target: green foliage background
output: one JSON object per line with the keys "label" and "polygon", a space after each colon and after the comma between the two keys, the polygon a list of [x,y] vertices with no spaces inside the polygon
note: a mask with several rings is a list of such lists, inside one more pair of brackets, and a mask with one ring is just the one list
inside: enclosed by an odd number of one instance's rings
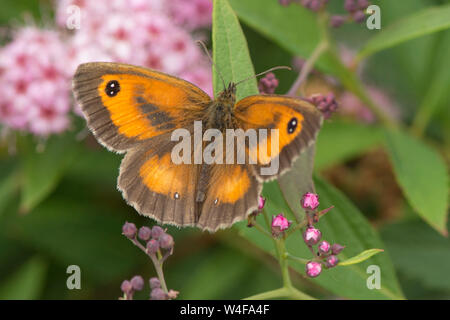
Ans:
{"label": "green foliage background", "polygon": [[[363,81],[382,87],[392,95],[406,117],[401,124],[393,126],[387,122],[370,125],[339,118],[326,122],[318,138],[314,163],[314,182],[323,208],[332,205],[336,207],[318,223],[326,239],[346,245],[342,259],[351,257],[366,249],[381,248],[386,250],[361,264],[328,270],[314,280],[304,278],[304,265],[293,263],[291,267],[295,286],[314,297],[323,298],[345,297],[355,299],[450,298],[450,239],[444,236],[448,229],[448,163],[450,135],[449,91],[450,85],[450,7],[446,1],[416,0],[398,1],[372,1],[382,9],[382,31],[369,31],[362,25],[350,24],[332,32],[332,38],[353,47],[367,64]],[[91,136],[81,142],[75,137],[85,127],[82,119],[74,119],[74,129],[64,135],[51,137],[46,143],[44,152],[37,152],[33,137],[17,134],[17,154],[10,156],[6,144],[0,146],[0,299],[114,299],[120,296],[120,282],[138,273],[147,279],[155,274],[151,262],[120,233],[124,221],[132,221],[139,226],[154,224],[151,220],[138,216],[132,208],[126,205],[115,186],[121,157],[98,146]],[[195,229],[168,228],[175,239],[175,253],[164,266],[168,287],[180,291],[180,299],[237,299],[280,287],[280,276],[271,243],[255,230],[247,228],[243,221],[232,228],[212,235]],[[290,65],[294,55],[308,57],[321,38],[316,15],[295,5],[283,9],[275,0],[217,0],[212,34],[214,60],[227,80],[237,80],[276,65]],[[401,208],[394,218],[374,220],[366,210],[368,206],[333,186],[326,178],[326,171],[348,165],[369,152],[380,149],[387,153],[396,179],[403,195]],[[267,209],[270,214],[285,213],[293,219],[301,193],[292,190],[289,180],[281,180],[264,186],[264,195],[268,198]],[[337,78],[345,87],[366,102],[367,95],[360,79],[340,62],[331,49],[318,62],[317,69]],[[5,26],[27,11],[39,20],[41,8],[50,8],[48,1],[1,1],[0,23]],[[66,267],[73,264],[80,265],[82,272],[82,290],[67,290],[66,285]],[[368,290],[366,268],[372,264],[380,265],[382,272],[382,290]],[[288,239],[287,248],[292,254],[308,258],[310,253],[297,234]],[[279,72],[278,93],[284,94],[296,77],[295,72]],[[240,86],[238,93],[241,97],[256,93],[256,82]],[[332,10],[339,11],[338,1],[331,1]],[[136,298],[147,298],[148,288]],[[294,174],[291,180],[302,177]]]}

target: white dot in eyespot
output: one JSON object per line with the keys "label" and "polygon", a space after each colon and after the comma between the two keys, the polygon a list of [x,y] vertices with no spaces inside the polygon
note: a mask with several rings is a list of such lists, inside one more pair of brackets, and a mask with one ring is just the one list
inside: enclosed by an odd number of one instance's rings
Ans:
{"label": "white dot in eyespot", "polygon": [[179,199],[180,197],[179,193],[177,192],[175,192],[174,197],[174,199]]}
{"label": "white dot in eyespot", "polygon": [[217,197],[214,201],[214,204],[217,204],[218,203],[218,199]]}

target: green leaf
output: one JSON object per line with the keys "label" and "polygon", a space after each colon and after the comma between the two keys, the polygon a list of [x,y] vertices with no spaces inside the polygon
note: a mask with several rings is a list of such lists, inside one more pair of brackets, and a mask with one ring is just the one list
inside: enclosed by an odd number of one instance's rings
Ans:
{"label": "green leaf", "polygon": [[[288,7],[282,6],[276,1],[270,0],[229,0],[231,5],[240,18],[247,24],[282,47],[296,55],[306,58],[313,52],[320,40],[320,34],[316,14],[300,6],[292,5]],[[325,54],[319,60],[317,64],[320,69],[335,74],[343,73],[339,61],[329,54]]]}
{"label": "green leaf", "polygon": [[396,270],[410,280],[411,285],[416,286],[416,281],[430,289],[443,290],[450,291],[450,277],[447,276],[450,269],[450,240],[437,233],[430,227],[422,221],[407,221],[405,222],[391,224],[381,229],[381,234],[392,257]]}
{"label": "green leaf", "polygon": [[[403,298],[387,254],[380,257],[375,256],[363,263],[347,268],[333,269],[326,272],[314,281],[338,295],[353,298]],[[335,209],[326,216],[320,224],[328,240],[346,245],[348,253],[354,255],[358,252],[371,248],[383,246],[377,235],[358,211],[340,193],[322,181],[318,190],[321,197],[321,202],[324,207],[335,205]],[[283,195],[277,181],[264,184],[263,194],[268,200],[266,207],[269,214],[273,215],[283,212],[292,218],[292,212]],[[267,252],[274,254],[272,241],[254,229],[247,228],[245,223],[239,223],[234,227],[246,238]],[[382,290],[369,290],[366,286],[367,275],[364,268],[370,262],[375,263],[381,266],[383,271]],[[300,234],[289,237],[287,245],[289,252],[299,257],[306,257],[311,254],[302,242]],[[228,45],[223,51],[227,53],[214,55],[215,63],[220,65],[228,63],[226,59],[234,59],[234,55],[240,57],[241,53],[237,52]],[[218,32],[213,30],[213,48],[220,43],[225,44],[229,43],[226,32]],[[213,19],[217,19],[222,12],[222,7],[229,9],[225,0],[215,0]],[[241,3],[250,3],[254,5],[265,6],[268,12],[273,9],[270,1],[253,1],[249,0]],[[301,193],[295,201],[295,192],[291,192],[290,200],[293,208],[299,207]],[[242,42],[238,46],[236,42],[233,48],[244,48],[247,53],[244,36],[234,37]],[[247,89],[240,91],[243,96],[257,93],[256,87]],[[227,79],[233,79],[232,69],[227,68],[224,75]],[[252,66],[248,57],[247,64],[243,63],[240,67],[247,71]],[[299,272],[304,273],[304,266],[291,264]],[[265,225],[262,215],[257,218],[260,224]],[[228,25],[229,30],[241,30],[235,26]],[[309,180],[302,182],[303,186],[308,187]],[[238,20],[230,19],[231,23],[238,24]],[[347,253],[341,253],[340,257],[345,257]],[[265,23],[271,23],[269,18]],[[308,161],[305,156],[302,161]],[[262,11],[258,9],[255,14]],[[232,4],[238,4],[234,0]],[[216,81],[219,76],[215,75]]]}
{"label": "green leaf", "polygon": [[300,207],[299,195],[302,195],[307,192],[314,192],[314,184],[312,180],[312,176],[314,163],[315,144],[313,144],[304,150],[298,159],[293,164],[289,172],[283,175],[278,178],[278,185],[290,209],[295,215],[298,221],[303,219],[304,210]]}
{"label": "green leaf", "polygon": [[0,300],[29,300],[38,299],[45,283],[45,278],[47,267],[47,263],[40,257],[34,257],[20,267],[18,269],[14,274],[8,277],[7,281],[0,286]]}
{"label": "green leaf", "polygon": [[41,152],[36,151],[35,143],[29,142],[25,153],[23,156],[23,180],[21,206],[21,211],[27,212],[31,210],[49,195],[55,188],[62,177],[65,170],[74,158],[77,151],[77,147],[74,137],[69,132],[61,136],[53,136],[45,143],[45,149]]}
{"label": "green leaf", "polygon": [[[2,174],[0,177],[0,218],[1,218],[5,208],[11,200],[12,197],[18,189],[19,185],[19,174],[17,169],[13,166],[9,166],[5,172],[7,174]],[[4,169],[3,167],[2,165],[2,169]]]}
{"label": "green leaf", "polygon": [[[277,1],[269,0],[229,0],[232,6],[242,20],[247,24],[293,54],[304,58],[308,58],[321,41],[321,34],[316,14],[300,6],[294,5],[287,7],[281,6]],[[314,67],[337,77],[346,88],[354,93],[358,96],[365,105],[373,105],[363,85],[357,78],[354,72],[350,71],[341,61],[337,53],[337,49],[332,47],[320,56]],[[390,120],[381,114],[380,115],[387,123]]]}
{"label": "green leaf", "polygon": [[384,136],[382,128],[375,126],[346,121],[334,121],[329,123],[325,123],[319,133],[317,146],[316,148],[315,167],[319,170],[344,162],[360,155],[383,142]]}
{"label": "green leaf", "polygon": [[338,265],[341,266],[347,266],[360,263],[370,258],[371,257],[376,254],[385,251],[382,249],[368,249],[355,256],[344,261],[339,262]]}
{"label": "green leaf", "polygon": [[433,66],[434,66],[431,81],[420,105],[416,116],[414,125],[419,131],[423,131],[433,116],[435,114],[441,109],[448,108],[448,102],[450,98],[450,90],[448,90],[450,83],[450,63],[450,59],[448,58],[450,55],[450,31],[446,31],[442,36],[438,47],[436,51],[436,55]]}
{"label": "green leaf", "polygon": [[450,5],[443,5],[422,10],[405,18],[400,20],[393,24],[381,30],[381,31],[368,41],[366,45],[360,51],[357,59],[360,60],[379,51],[395,46],[399,44],[431,33],[450,28]]}
{"label": "green leaf", "polygon": [[[236,281],[242,281],[245,277],[251,265],[248,259],[243,259],[235,252],[227,250],[217,250],[212,252],[202,261],[197,261],[195,270],[193,270],[189,277],[184,279],[183,286],[183,290],[181,291],[182,299],[220,299],[229,289],[235,285]],[[225,265],[227,266],[227,272],[222,272]]]}
{"label": "green leaf", "polygon": [[[339,259],[344,260],[370,248],[385,248],[378,235],[359,211],[343,194],[321,179],[315,178],[316,190],[320,198],[320,208],[324,209],[332,205],[336,206],[322,218],[317,225],[322,232],[323,238],[332,243],[338,243],[347,247],[339,255]],[[339,296],[354,299],[402,299],[403,295],[399,286],[389,255],[386,251],[383,255],[376,255],[367,260],[356,265],[352,265],[345,268],[335,268],[324,270],[320,276],[311,281]],[[283,212],[287,214],[288,218],[292,217],[290,209],[276,185],[276,181],[267,184],[264,190],[267,200],[265,209],[270,216]],[[248,228],[243,224],[237,224],[240,234],[263,250],[275,255],[272,241],[254,228]],[[307,259],[311,258],[311,253],[303,242],[301,232],[290,235],[286,242],[288,252],[295,256]],[[366,285],[367,278],[370,276],[366,271],[369,265],[378,265],[381,269],[381,290],[369,290]],[[305,274],[305,268],[303,264],[290,261],[290,266],[299,273]],[[266,226],[263,215],[258,215],[257,220],[261,225]],[[301,194],[297,196],[299,202]]]}
{"label": "green leaf", "polygon": [[32,14],[34,19],[39,20],[40,13],[43,12],[43,5],[48,12],[50,12],[50,8],[48,7],[47,3],[40,1],[17,0],[10,3],[9,1],[7,5],[3,3],[2,5],[2,9],[0,12],[0,23],[4,24],[12,22],[16,22],[19,19],[23,20],[24,16],[24,13]]}
{"label": "green leaf", "polygon": [[60,264],[63,270],[73,264],[80,266],[83,279],[100,284],[104,284],[121,277],[126,277],[136,266],[138,262],[145,261],[145,255],[138,250],[128,239],[121,235],[121,228],[124,222],[118,215],[120,208],[102,206],[79,194],[75,198],[69,194],[67,197],[53,196],[42,203],[26,216],[19,216],[11,228],[18,229],[20,239],[29,246],[47,254]]}
{"label": "green leaf", "polygon": [[443,234],[447,234],[446,226],[448,205],[448,177],[445,163],[438,153],[419,140],[399,130],[386,131],[386,143],[397,181],[402,189],[406,198],[411,205],[424,220],[437,230]]}
{"label": "green leaf", "polygon": [[[214,0],[212,36],[213,46],[213,59],[218,70],[214,67],[213,80],[214,93],[216,97],[224,88],[220,76],[224,76],[225,85],[231,82],[236,82],[254,75],[254,71],[248,49],[246,40],[238,20],[233,10],[227,0]],[[244,82],[237,87],[236,99],[239,100],[249,95],[258,93],[256,79],[251,79]]]}

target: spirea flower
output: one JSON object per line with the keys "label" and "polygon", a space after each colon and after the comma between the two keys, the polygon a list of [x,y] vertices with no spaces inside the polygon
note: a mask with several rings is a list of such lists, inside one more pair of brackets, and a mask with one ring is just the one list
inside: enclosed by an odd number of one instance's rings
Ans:
{"label": "spirea flower", "polygon": [[58,133],[67,129],[69,124],[68,112],[71,108],[70,97],[70,86],[69,75],[64,63],[65,51],[64,45],[57,32],[49,30],[41,30],[34,27],[25,27],[15,32],[12,42],[0,49],[0,81],[2,85],[0,89],[0,123],[12,129],[29,131],[40,136],[47,136],[53,133]]}
{"label": "spirea flower", "polygon": [[197,85],[212,96],[212,76],[210,64],[202,50],[194,41],[199,37],[203,37],[201,31],[196,31],[195,38],[191,31],[210,26],[212,5],[211,0],[195,0],[191,1],[175,0],[171,1],[157,0],[102,0],[94,1],[72,0],[56,1],[55,25],[59,27],[52,30],[45,30],[34,27],[24,27],[17,30],[12,37],[12,41],[0,49],[0,124],[14,130],[27,131],[39,136],[46,136],[65,131],[70,126],[70,110],[80,115],[80,106],[72,106],[71,87],[71,80],[75,71],[79,64],[94,61],[107,61],[128,63],[148,67],[181,77]]}

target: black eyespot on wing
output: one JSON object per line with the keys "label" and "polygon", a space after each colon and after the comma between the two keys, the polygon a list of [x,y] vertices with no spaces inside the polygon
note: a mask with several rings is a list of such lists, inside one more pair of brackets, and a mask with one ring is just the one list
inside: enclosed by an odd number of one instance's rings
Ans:
{"label": "black eyespot on wing", "polygon": [[287,129],[287,130],[289,134],[293,133],[296,129],[298,124],[298,121],[296,117],[295,117],[291,119],[288,124]]}
{"label": "black eyespot on wing", "polygon": [[108,82],[105,88],[105,90],[106,94],[110,97],[113,97],[117,95],[117,94],[120,90],[120,85],[118,81],[116,80],[112,80]]}

